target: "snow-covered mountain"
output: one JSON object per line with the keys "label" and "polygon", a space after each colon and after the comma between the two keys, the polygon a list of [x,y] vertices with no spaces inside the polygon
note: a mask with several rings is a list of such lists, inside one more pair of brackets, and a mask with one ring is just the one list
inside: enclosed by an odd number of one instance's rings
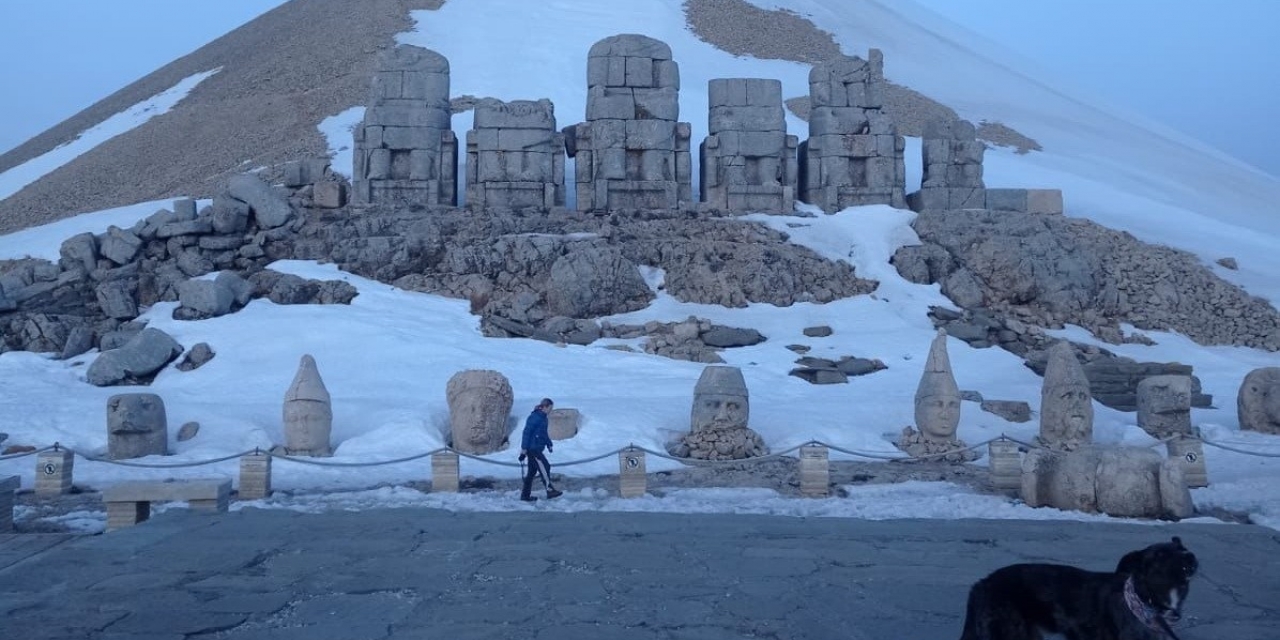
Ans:
{"label": "snow-covered mountain", "polygon": [[[560,127],[583,119],[587,52],[593,42],[616,33],[641,33],[669,43],[682,72],[681,119],[692,123],[694,141],[706,136],[706,80],[718,77],[777,77],[787,98],[808,95],[808,66],[798,45],[827,40],[849,55],[883,50],[886,76],[976,122],[1000,123],[1039,143],[1040,152],[994,147],[985,155],[988,186],[1061,188],[1067,213],[1195,254],[1220,276],[1273,303],[1280,299],[1278,243],[1280,182],[1182,135],[1064,94],[915,4],[869,0],[553,2],[371,0],[354,9],[344,0],[293,0],[171,64],[0,158],[0,226],[0,258],[56,257],[60,241],[74,233],[130,225],[176,196],[209,197],[231,175],[308,154],[332,153],[338,168],[349,161],[349,126],[358,120],[376,51],[402,41],[433,49],[450,59],[452,95],[554,101]],[[688,428],[690,395],[702,365],[592,346],[563,348],[535,341],[483,339],[465,301],[409,293],[315,264],[285,263],[276,268],[318,277],[347,279],[361,291],[350,307],[282,307],[260,299],[234,315],[193,322],[172,319],[173,303],[158,303],[142,317],[188,346],[207,341],[219,355],[196,372],[163,371],[150,388],[165,398],[171,426],[198,420],[200,437],[171,445],[176,460],[205,460],[280,441],[280,401],[302,353],[314,355],[334,400],[336,461],[381,460],[442,446],[445,381],[461,368],[503,370],[516,390],[516,412],[546,395],[583,412],[583,432],[555,449],[559,460],[589,459],[632,443],[660,450],[671,434]],[[934,329],[925,314],[931,305],[954,306],[936,287],[908,283],[887,263],[895,248],[915,241],[910,212],[868,206],[816,218],[755,217],[830,258],[850,261],[860,276],[880,280],[876,294],[829,303],[735,309],[682,303],[661,292],[650,308],[608,319],[615,322],[674,321],[693,315],[761,331],[769,341],[723,353],[728,364],[742,368],[752,395],[751,425],[778,451],[815,439],[875,455],[897,455],[890,439],[912,419],[912,398]],[[67,361],[12,351],[0,355],[0,428],[12,442],[41,446],[56,441],[86,452],[104,447],[103,405],[112,392],[83,382],[90,355]],[[1280,366],[1280,355],[1236,347],[1202,347],[1179,335],[1147,332],[1156,345],[1105,345],[1137,360],[1191,363],[1216,406],[1192,411],[1206,437],[1238,449],[1280,454],[1280,438],[1238,430],[1234,397],[1244,374],[1259,366]],[[1279,463],[1226,449],[1206,451],[1212,486],[1193,492],[1198,505],[1247,512],[1258,522],[1280,527]],[[961,388],[1039,406],[1040,379],[1011,354],[950,341],[951,359]],[[942,501],[881,494],[887,515],[1045,517],[1045,512],[946,488]],[[816,356],[855,355],[883,360],[889,369],[839,385],[815,386],[789,375],[795,343],[810,344]],[[315,470],[281,466],[276,484],[286,487],[359,487],[423,477],[422,466]],[[1004,433],[1029,440],[1036,423],[1013,423],[965,404],[959,437],[977,443]],[[1097,405],[1095,435],[1100,441],[1152,444],[1132,415]],[[689,25],[693,11],[707,11],[728,27],[714,42],[777,52],[772,60],[727,53]],[[120,469],[100,463],[77,463],[77,478],[92,485],[138,475],[177,475],[188,471]],[[785,10],[797,32],[733,28]],[[859,513],[852,503],[834,498],[817,507],[775,507],[781,512]],[[562,468],[579,475],[616,474],[614,458]],[[464,459],[463,474],[511,475],[514,469]],[[596,508],[611,500],[589,492],[566,501],[566,509]],[[33,478],[28,459],[0,460],[0,473]],[[919,141],[908,143],[909,180],[919,181]],[[802,333],[815,324],[831,326],[834,335],[816,341]],[[1095,344],[1087,332],[1069,327],[1056,335]],[[806,123],[789,114],[788,129],[804,138]],[[460,137],[472,123],[463,113],[453,119]],[[1224,256],[1236,259],[1238,271],[1215,266]],[[234,461],[213,469],[234,476]],[[654,459],[655,472],[675,464]]]}

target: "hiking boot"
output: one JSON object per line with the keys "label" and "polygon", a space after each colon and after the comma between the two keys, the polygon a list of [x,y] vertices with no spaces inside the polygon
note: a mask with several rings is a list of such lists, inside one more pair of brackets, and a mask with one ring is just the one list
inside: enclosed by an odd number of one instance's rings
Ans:
{"label": "hiking boot", "polygon": [[547,489],[547,499],[553,499],[563,495],[563,492],[559,490],[554,488]]}
{"label": "hiking boot", "polygon": [[539,499],[537,497],[527,496],[521,496],[520,499],[521,501],[530,502],[535,502]]}

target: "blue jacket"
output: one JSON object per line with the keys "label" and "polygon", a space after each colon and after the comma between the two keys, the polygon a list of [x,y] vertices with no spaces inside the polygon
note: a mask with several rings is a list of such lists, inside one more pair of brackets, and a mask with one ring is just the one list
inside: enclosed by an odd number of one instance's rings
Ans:
{"label": "blue jacket", "polygon": [[536,409],[528,417],[523,431],[521,448],[531,453],[540,453],[545,449],[551,450],[553,446],[548,433],[548,415]]}

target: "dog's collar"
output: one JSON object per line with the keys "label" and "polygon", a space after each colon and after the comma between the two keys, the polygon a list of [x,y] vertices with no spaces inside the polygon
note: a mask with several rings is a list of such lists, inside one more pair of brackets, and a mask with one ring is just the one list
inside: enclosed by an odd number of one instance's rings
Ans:
{"label": "dog's collar", "polygon": [[1136,592],[1132,576],[1127,576],[1123,588],[1123,594],[1125,602],[1132,614],[1141,622],[1159,636],[1178,640],[1176,636],[1159,610],[1145,602],[1141,598]]}

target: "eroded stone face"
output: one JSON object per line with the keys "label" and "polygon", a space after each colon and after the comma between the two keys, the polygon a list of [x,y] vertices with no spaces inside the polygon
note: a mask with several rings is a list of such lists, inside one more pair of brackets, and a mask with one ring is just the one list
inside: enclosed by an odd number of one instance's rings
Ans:
{"label": "eroded stone face", "polygon": [[453,375],[447,384],[446,392],[450,414],[450,432],[453,448],[460,452],[478,454],[491,453],[500,449],[508,439],[508,421],[513,401],[512,389],[506,377],[499,372],[490,370],[466,370]]}
{"label": "eroded stone face", "polygon": [[282,411],[286,450],[289,454],[298,455],[327,456],[331,453],[332,410],[330,395],[321,378],[314,357],[305,354],[301,359],[295,378],[286,392]]}
{"label": "eroded stone face", "polygon": [[115,394],[107,400],[108,453],[111,459],[125,459],[153,455],[165,455],[167,451],[167,417],[164,403],[160,396],[150,393]]}
{"label": "eroded stone face", "polygon": [[733,367],[713,366],[705,368],[695,388],[693,405],[691,415],[691,432],[695,433],[706,429],[747,428],[749,419],[749,399],[745,382],[740,369]]}
{"label": "eroded stone face", "polygon": [[921,431],[929,438],[937,440],[951,440],[955,436],[960,418],[961,399],[958,394],[953,395],[946,394],[917,397],[915,404],[915,420]]}
{"label": "eroded stone face", "polygon": [[1244,379],[1238,393],[1238,417],[1241,429],[1273,434],[1280,434],[1280,367],[1268,367],[1252,370]]}
{"label": "eroded stone face", "polygon": [[1069,344],[1064,341],[1056,344],[1051,349],[1042,389],[1040,433],[1038,439],[1042,445],[1057,449],[1072,449],[1092,442],[1093,422],[1092,398],[1087,379]]}
{"label": "eroded stone face", "polygon": [[1157,438],[1162,438],[1176,434],[1186,434],[1192,431],[1190,415],[1192,382],[1190,376],[1165,375],[1149,377],[1140,381],[1137,387],[1137,420],[1140,428]]}

